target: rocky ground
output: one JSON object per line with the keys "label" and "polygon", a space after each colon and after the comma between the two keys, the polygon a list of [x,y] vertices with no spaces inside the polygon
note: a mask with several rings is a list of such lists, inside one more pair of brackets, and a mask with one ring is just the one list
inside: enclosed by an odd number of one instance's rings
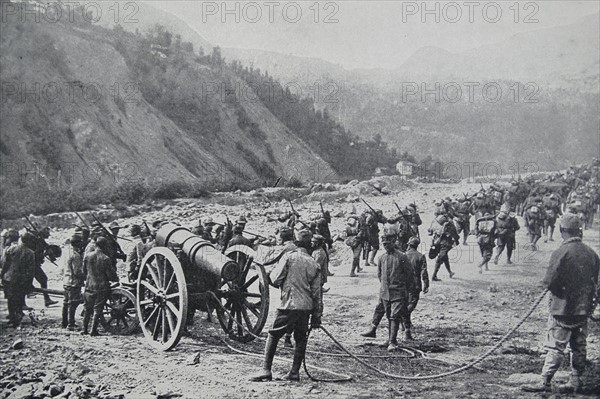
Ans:
{"label": "rocky ground", "polygon": [[[304,373],[300,382],[249,383],[246,378],[260,369],[261,358],[233,351],[222,342],[223,334],[218,323],[209,323],[198,313],[194,325],[176,348],[168,352],[156,352],[145,342],[142,335],[86,337],[60,329],[60,305],[44,309],[42,296],[27,299],[34,310],[19,331],[5,327],[6,302],[1,298],[2,326],[0,332],[0,397],[124,398],[252,398],[342,397],[485,398],[540,397],[519,391],[520,383],[535,381],[543,363],[542,343],[547,315],[544,301],[522,327],[495,353],[473,369],[447,378],[417,382],[387,379],[370,371],[349,358],[328,355],[324,352],[341,353],[321,330],[311,334],[307,364],[350,375],[354,380],[342,383],[313,382]],[[451,260],[456,276],[450,280],[444,270],[440,275],[442,282],[433,282],[429,293],[423,295],[414,316],[415,341],[406,345],[426,352],[431,358],[406,358],[404,351],[389,359],[387,351],[379,346],[386,338],[387,329],[382,326],[376,339],[364,339],[358,334],[368,326],[377,299],[378,285],[375,267],[366,267],[357,279],[348,277],[351,258],[350,250],[340,241],[336,242],[331,267],[330,290],[325,296],[324,326],[352,351],[373,356],[366,361],[388,372],[409,376],[434,374],[450,370],[484,353],[522,317],[542,290],[539,285],[552,251],[559,246],[561,240],[540,245],[540,251],[532,252],[522,248],[527,239],[522,229],[518,235],[519,248],[510,267],[504,260],[481,275],[476,267],[480,258],[474,237],[470,236],[469,245],[453,249]],[[415,201],[425,222],[420,231],[425,232],[431,221],[434,199],[476,191],[480,184],[410,184],[391,180],[370,182],[379,186],[376,190],[364,183],[308,190],[285,191],[294,199],[295,209],[305,216],[319,211],[319,199],[335,216],[331,228],[333,234],[341,232],[348,214],[362,211],[365,205],[356,201],[359,195],[386,214],[395,213],[394,200],[403,206]],[[161,219],[177,221],[190,226],[209,213],[217,222],[244,214],[249,218],[248,230],[264,235],[273,233],[276,227],[273,217],[288,207],[278,190],[260,190],[250,193],[222,194],[206,200],[179,200],[120,212],[131,215],[118,221],[124,224]],[[584,397],[600,396],[600,324],[590,321],[588,344],[589,365]],[[273,371],[282,374],[288,370],[291,351],[281,348]],[[247,344],[229,342],[232,348],[260,355],[264,343],[257,340]],[[60,270],[50,263],[43,266],[49,276],[51,288],[61,289]],[[597,224],[585,233],[584,242],[598,249],[600,240]],[[54,230],[51,241],[62,244],[70,232],[66,222]],[[270,324],[278,297],[278,291],[272,288]],[[566,381],[569,369],[563,366],[556,379]],[[311,374],[320,378],[335,377],[313,368]],[[69,219],[73,215],[53,216],[55,220]],[[555,392],[545,397],[560,397]]]}

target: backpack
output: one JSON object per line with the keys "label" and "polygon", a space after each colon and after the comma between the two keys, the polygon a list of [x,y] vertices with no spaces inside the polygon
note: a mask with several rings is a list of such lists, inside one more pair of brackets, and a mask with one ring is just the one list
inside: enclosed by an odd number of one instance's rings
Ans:
{"label": "backpack", "polygon": [[494,228],[495,224],[494,220],[492,219],[488,219],[490,220],[480,220],[477,222],[478,232],[481,234],[490,234]]}

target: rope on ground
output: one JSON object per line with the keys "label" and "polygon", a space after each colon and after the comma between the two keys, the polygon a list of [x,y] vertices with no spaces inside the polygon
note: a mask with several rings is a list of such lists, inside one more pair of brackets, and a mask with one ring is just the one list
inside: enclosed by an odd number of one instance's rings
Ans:
{"label": "rope on ground", "polygon": [[[487,358],[494,352],[519,329],[522,325],[531,315],[539,305],[549,290],[545,289],[535,301],[528,311],[511,330],[510,330],[490,349],[484,354],[467,364],[447,372],[425,376],[406,376],[389,373],[379,369],[362,360],[361,357],[371,357],[363,355],[356,355],[351,352],[342,344],[322,325],[319,328],[344,352],[360,364],[373,371],[388,378],[413,381],[419,381],[443,378],[449,376],[462,372],[475,366]],[[311,380],[323,382],[335,382],[350,381],[352,377],[344,375],[338,379],[320,379],[313,376],[306,370],[309,367],[336,375],[341,375],[326,369],[320,369],[313,366],[307,366],[304,358],[303,362],[305,371]],[[237,324],[255,338],[262,340],[265,339],[248,330],[248,328],[237,321],[225,307],[221,303],[217,296],[211,292],[220,308]],[[240,350],[231,346],[221,338],[222,342],[233,351],[255,357],[257,356],[261,357],[262,355]],[[420,353],[424,354],[421,350]]]}
{"label": "rope on ground", "polygon": [[[307,366],[303,360],[303,362],[305,371],[310,378],[315,381],[332,382],[343,382],[352,380],[351,376],[334,372],[328,369],[322,368],[315,366],[308,366],[316,370],[337,376],[339,377],[334,379],[318,380],[313,378],[309,373],[307,369]],[[220,341],[231,350],[237,353],[253,357],[263,358],[262,354],[255,353],[241,350],[232,346],[228,343],[220,336],[219,337]],[[285,362],[291,362],[291,360],[278,357],[275,357],[274,359]],[[244,325],[238,324],[245,329],[256,338],[262,339],[263,338],[252,334]],[[222,305],[219,300],[217,303],[221,306],[224,311],[228,313],[231,318],[232,316]],[[210,306],[208,303],[207,306],[210,313],[211,310]],[[234,321],[236,320],[232,318]]]}
{"label": "rope on ground", "polygon": [[[415,348],[407,347],[399,347],[398,349],[408,354],[406,356],[394,355],[354,355],[361,358],[384,359],[396,359],[400,358],[405,359],[412,358],[416,358],[417,356],[415,352],[421,353],[424,358],[428,358],[425,353]],[[218,297],[212,292],[208,292],[216,298],[216,303],[233,321],[236,324],[254,338],[264,342],[267,340],[263,337],[256,335],[245,326],[233,317],[231,313],[226,309],[218,299]],[[345,353],[337,353],[318,351],[307,350],[306,353],[332,357],[351,357]],[[284,348],[285,349],[292,349],[290,348]]]}
{"label": "rope on ground", "polygon": [[425,376],[405,376],[388,373],[369,364],[353,354],[338,341],[327,329],[322,326],[320,327],[338,347],[359,363],[369,369],[388,378],[406,380],[417,381],[437,379],[457,374],[471,368],[481,362],[488,357],[506,341],[515,331],[519,329],[524,322],[528,319],[543,299],[548,291],[546,288],[539,296],[529,310],[512,329],[507,332],[493,347],[481,356],[465,365],[450,371],[438,374]]}

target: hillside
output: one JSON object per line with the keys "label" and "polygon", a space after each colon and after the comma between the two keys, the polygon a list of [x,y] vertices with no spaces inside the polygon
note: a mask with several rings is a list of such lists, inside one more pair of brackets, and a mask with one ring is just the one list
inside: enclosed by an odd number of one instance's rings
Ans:
{"label": "hillside", "polygon": [[[336,172],[311,148],[277,118],[251,93],[241,94],[232,89],[243,86],[243,81],[223,64],[194,53],[193,47],[159,28],[144,38],[118,28],[110,30],[81,21],[77,23],[22,23],[10,19],[1,25],[0,39],[1,67],[0,75],[6,95],[0,106],[0,148],[3,166],[2,187],[3,202],[28,202],[17,194],[20,189],[37,200],[31,186],[48,187],[51,202],[52,191],[66,183],[76,190],[98,190],[101,185],[111,186],[140,179],[150,182],[186,181],[202,184],[211,189],[272,185],[279,176],[287,180],[329,180],[338,178]],[[167,37],[169,46],[156,44]]]}

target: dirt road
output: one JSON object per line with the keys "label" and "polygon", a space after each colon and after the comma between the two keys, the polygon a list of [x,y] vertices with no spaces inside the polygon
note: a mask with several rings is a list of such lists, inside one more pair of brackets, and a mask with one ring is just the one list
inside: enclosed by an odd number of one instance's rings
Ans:
{"label": "dirt road", "polygon": [[[301,382],[249,383],[246,377],[260,369],[261,358],[234,353],[219,340],[224,335],[217,324],[204,321],[204,314],[197,313],[194,325],[176,348],[168,352],[156,352],[149,347],[140,334],[124,337],[106,335],[92,338],[60,329],[60,306],[44,309],[42,296],[27,300],[35,309],[36,326],[26,321],[21,330],[7,329],[4,323],[0,333],[1,397],[41,397],[50,390],[65,397],[190,398],[297,398],[301,397],[356,398],[404,397],[419,398],[533,398],[539,396],[521,392],[518,384],[535,380],[543,363],[541,347],[547,315],[544,301],[517,333],[497,352],[474,369],[448,378],[419,382],[400,381],[382,378],[347,358],[327,356],[310,351],[340,353],[322,331],[311,334],[307,363],[351,375],[354,381],[343,383],[313,382],[303,373]],[[459,246],[452,251],[451,260],[456,276],[451,280],[443,269],[440,275],[442,282],[432,282],[429,294],[423,294],[413,317],[415,341],[408,345],[425,351],[438,360],[418,358],[384,358],[389,353],[378,345],[386,340],[387,328],[381,326],[376,339],[364,339],[358,334],[368,326],[377,299],[378,285],[375,267],[366,267],[357,279],[348,277],[351,259],[350,250],[341,242],[336,243],[331,268],[335,275],[328,281],[332,289],[325,296],[324,325],[353,352],[378,356],[367,360],[382,369],[407,376],[432,374],[449,370],[482,354],[519,320],[542,290],[538,284],[544,274],[550,254],[561,244],[557,231],[556,242],[541,243],[539,252],[531,252],[521,247],[528,240],[522,228],[517,237],[519,247],[512,265],[506,265],[504,258],[488,272],[478,273],[477,266],[480,256],[474,237],[470,237],[468,246]],[[416,200],[424,221],[421,232],[424,237],[432,218],[432,200],[468,190],[475,191],[479,186],[430,184],[391,196],[364,197],[387,214],[396,212],[392,199],[403,205]],[[600,366],[599,323],[590,322],[586,397],[600,395]],[[227,209],[230,214],[251,213],[248,229],[260,233],[272,232],[276,226],[256,211],[249,199],[246,204],[227,207],[219,206],[217,210]],[[353,207],[360,212],[363,207],[360,203],[325,202],[325,208],[350,213]],[[598,250],[600,239],[597,224],[585,233],[584,242]],[[61,289],[60,271],[47,263],[44,267],[50,277],[50,287]],[[259,354],[263,351],[263,342],[255,341],[248,344],[231,343],[237,348]],[[148,220],[177,214],[177,206],[146,216]],[[334,234],[342,231],[346,217],[334,218],[331,229]],[[300,213],[318,209],[318,201],[297,206]],[[286,373],[290,363],[277,361],[274,367],[276,373]],[[56,242],[63,242],[69,231],[58,231],[51,238]],[[279,292],[272,288],[272,313],[277,304]],[[566,380],[568,368],[563,366],[556,380]],[[23,349],[10,349],[16,339],[23,340]],[[291,360],[291,351],[282,349],[277,354]],[[197,363],[192,365],[189,356],[198,353]],[[331,378],[327,373],[313,371],[318,377]],[[211,205],[203,205],[204,212],[211,212]],[[7,312],[2,299],[2,319]],[[195,220],[180,220],[190,226]],[[268,325],[274,320],[271,312]],[[430,274],[433,262],[429,261]]]}

